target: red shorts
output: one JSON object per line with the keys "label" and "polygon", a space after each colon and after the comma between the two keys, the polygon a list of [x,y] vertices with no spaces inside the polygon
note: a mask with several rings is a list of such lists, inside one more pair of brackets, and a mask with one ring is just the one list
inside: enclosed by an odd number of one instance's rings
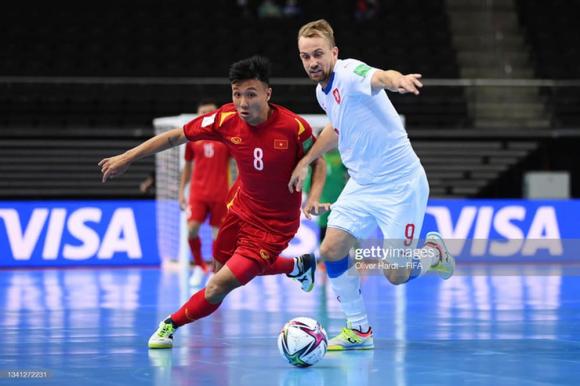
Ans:
{"label": "red shorts", "polygon": [[219,227],[223,221],[227,212],[226,202],[213,202],[193,199],[189,201],[186,213],[188,222],[197,221],[195,222],[203,223],[209,214],[209,224],[213,227]]}
{"label": "red shorts", "polygon": [[[242,285],[246,284],[257,274],[263,273],[277,258],[283,250],[287,247],[293,236],[269,232],[256,227],[240,218],[237,214],[229,211],[220,228],[215,243],[215,247],[214,258],[219,262],[224,265],[231,259],[231,264],[227,264],[232,271],[234,275]],[[248,270],[248,264],[252,265],[252,269]]]}

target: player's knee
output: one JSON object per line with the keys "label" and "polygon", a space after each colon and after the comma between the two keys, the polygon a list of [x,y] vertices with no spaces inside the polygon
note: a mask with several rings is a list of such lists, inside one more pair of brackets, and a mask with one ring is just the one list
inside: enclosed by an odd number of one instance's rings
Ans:
{"label": "player's knee", "polygon": [[205,289],[205,297],[207,301],[213,304],[221,302],[230,291],[227,286],[215,280],[210,280]]}
{"label": "player's knee", "polygon": [[205,297],[209,302],[214,304],[222,301],[226,297],[228,293],[235,289],[238,285],[235,281],[230,282],[221,280],[214,275],[207,284],[205,290]]}
{"label": "player's knee", "polygon": [[344,257],[347,254],[338,247],[338,246],[323,242],[323,243],[320,248],[320,256],[325,260],[331,261],[335,261]]}

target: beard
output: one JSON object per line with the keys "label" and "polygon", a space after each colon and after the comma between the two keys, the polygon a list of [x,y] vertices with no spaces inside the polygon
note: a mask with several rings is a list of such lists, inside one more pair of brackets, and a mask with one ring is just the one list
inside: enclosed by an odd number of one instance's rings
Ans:
{"label": "beard", "polygon": [[324,72],[324,70],[320,70],[320,72],[315,72],[317,73],[313,74],[309,71],[308,74],[309,78],[314,81],[318,83],[323,83],[327,82],[331,74]]}

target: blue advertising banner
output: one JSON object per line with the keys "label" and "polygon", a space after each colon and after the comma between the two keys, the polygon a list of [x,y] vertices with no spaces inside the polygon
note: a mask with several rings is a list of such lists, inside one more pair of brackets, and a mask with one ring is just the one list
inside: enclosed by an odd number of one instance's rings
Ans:
{"label": "blue advertising banner", "polygon": [[133,201],[14,201],[0,202],[0,267],[45,266],[125,265],[154,265],[160,262],[156,236],[155,209],[155,201]]}
{"label": "blue advertising banner", "polygon": [[529,261],[580,260],[580,200],[430,200],[422,230],[422,238],[428,231],[437,230],[446,240],[451,253],[459,257],[458,261],[465,259],[488,261]]}
{"label": "blue advertising banner", "polygon": [[[132,201],[12,201],[0,202],[0,267],[114,265],[155,265],[160,263],[160,254],[157,242],[158,236],[156,221],[156,202],[152,200],[145,201],[136,200]],[[421,240],[428,231],[439,231],[446,240],[450,251],[460,260],[493,261],[580,261],[580,200],[455,200],[436,199],[430,200],[421,233]],[[315,222],[302,219],[302,225],[297,235],[283,255],[289,256],[315,251],[318,246],[318,228]],[[211,247],[209,232],[204,246]]]}

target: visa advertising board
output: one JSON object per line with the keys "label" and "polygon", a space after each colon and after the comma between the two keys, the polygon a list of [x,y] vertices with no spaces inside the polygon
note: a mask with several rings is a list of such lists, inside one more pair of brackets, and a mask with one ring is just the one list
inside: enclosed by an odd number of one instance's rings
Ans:
{"label": "visa advertising board", "polygon": [[[156,217],[157,203],[152,200],[128,200],[124,201],[10,201],[0,202],[0,267],[45,266],[123,265],[155,265],[160,263]],[[446,240],[451,253],[458,257],[458,264],[463,259],[482,261],[561,261],[580,260],[580,200],[444,200],[430,200],[422,230],[422,237],[429,231],[438,230]],[[318,229],[314,222],[302,218],[302,227],[284,254],[289,256],[314,251],[318,246]],[[206,247],[211,245],[211,240],[203,240]]]}
{"label": "visa advertising board", "polygon": [[157,248],[155,214],[155,201],[128,201],[20,201],[0,202],[0,267],[35,266],[129,265],[135,264],[151,265],[160,263]]}

